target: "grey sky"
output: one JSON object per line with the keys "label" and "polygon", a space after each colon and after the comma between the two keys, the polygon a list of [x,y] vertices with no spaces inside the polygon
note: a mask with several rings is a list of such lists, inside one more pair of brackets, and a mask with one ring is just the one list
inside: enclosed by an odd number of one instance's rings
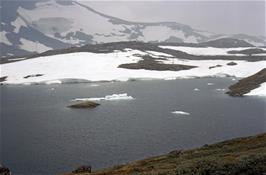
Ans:
{"label": "grey sky", "polygon": [[113,16],[121,18],[126,20],[144,22],[173,21],[189,25],[194,28],[205,30],[217,33],[224,33],[229,34],[238,33],[242,33],[254,35],[265,35],[265,1],[130,1],[110,1],[106,2],[100,1],[96,2],[90,1],[81,1],[94,9]]}

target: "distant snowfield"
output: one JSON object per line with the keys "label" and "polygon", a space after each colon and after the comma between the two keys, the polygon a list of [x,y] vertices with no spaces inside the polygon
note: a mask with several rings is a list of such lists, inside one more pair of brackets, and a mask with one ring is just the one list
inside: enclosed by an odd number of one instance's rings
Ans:
{"label": "distant snowfield", "polygon": [[[226,64],[232,61],[228,60],[188,60],[173,58],[166,54],[154,52],[145,52],[137,50],[126,49],[124,52],[121,51],[113,53],[102,54],[96,53],[82,52],[48,56],[41,57],[10,63],[0,65],[1,77],[7,76],[6,81],[1,83],[8,84],[33,84],[37,83],[52,84],[59,84],[67,81],[80,82],[75,80],[79,80],[92,82],[103,81],[125,81],[133,79],[163,79],[168,80],[201,77],[223,77],[227,76],[240,77],[246,77],[254,74],[266,67],[266,61],[251,62],[236,60],[233,61],[238,65],[230,66]],[[135,63],[142,59],[135,55],[142,55],[151,54],[151,56],[155,55],[158,57],[163,56],[166,60],[160,61],[165,64],[179,64],[197,66],[199,67],[188,70],[176,71],[161,71],[141,70],[137,70],[118,68],[119,65],[127,63]],[[223,67],[217,67],[209,69],[210,66],[215,66],[220,65]]]}
{"label": "distant snowfield", "polygon": [[[233,51],[231,50],[238,51],[248,49],[257,48],[255,47],[248,47],[230,48],[223,48],[205,47],[194,47],[176,46],[159,46],[162,48],[176,50],[185,52],[192,55],[213,56],[245,56],[245,54],[231,54],[226,52],[231,51]],[[266,54],[253,54],[255,55],[262,56],[266,56]],[[266,48],[259,48],[265,50],[266,52]]]}

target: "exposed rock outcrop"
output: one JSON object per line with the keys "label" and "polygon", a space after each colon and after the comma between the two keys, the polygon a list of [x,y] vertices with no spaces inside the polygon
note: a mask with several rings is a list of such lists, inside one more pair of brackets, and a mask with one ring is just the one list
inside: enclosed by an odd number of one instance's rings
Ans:
{"label": "exposed rock outcrop", "polygon": [[248,93],[252,90],[258,88],[262,83],[266,82],[266,68],[263,69],[257,73],[253,75],[243,79],[239,80],[236,84],[232,85],[229,87],[229,91],[227,92],[225,92],[231,96],[243,96],[243,95]]}
{"label": "exposed rock outcrop", "polygon": [[76,174],[79,173],[91,173],[91,169],[92,169],[90,165],[86,166],[82,165],[84,166],[81,166],[72,171],[72,173]]}
{"label": "exposed rock outcrop", "polygon": [[68,106],[70,108],[94,108],[100,105],[100,104],[90,101],[84,101],[86,102],[82,102],[78,103]]}
{"label": "exposed rock outcrop", "polygon": [[233,66],[238,64],[234,62],[230,62],[226,64],[229,66]]}
{"label": "exposed rock outcrop", "polygon": [[197,66],[193,66],[177,64],[168,64],[160,63],[159,60],[150,56],[146,55],[147,56],[141,57],[144,59],[136,63],[132,63],[124,64],[119,65],[119,68],[132,69],[142,69],[149,70],[166,71],[173,71],[188,70],[194,68],[198,67]]}

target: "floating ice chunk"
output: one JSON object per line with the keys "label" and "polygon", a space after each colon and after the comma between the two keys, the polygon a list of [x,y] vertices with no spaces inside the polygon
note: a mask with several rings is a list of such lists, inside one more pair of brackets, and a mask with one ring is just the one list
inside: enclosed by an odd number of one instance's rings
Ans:
{"label": "floating ice chunk", "polygon": [[220,91],[225,91],[227,89],[222,88],[218,88],[215,90]]}
{"label": "floating ice chunk", "polygon": [[230,79],[233,81],[236,81],[236,79],[234,78]]}
{"label": "floating ice chunk", "polygon": [[208,86],[215,85],[212,83],[207,83]]}
{"label": "floating ice chunk", "polygon": [[200,89],[196,88],[194,88],[194,91],[200,91]]}
{"label": "floating ice chunk", "polygon": [[31,83],[27,82],[28,83],[23,83],[23,85],[31,85]]}
{"label": "floating ice chunk", "polygon": [[109,95],[105,96],[105,100],[130,100],[134,98],[132,96],[128,96],[127,93],[122,93],[124,94],[117,94]]}
{"label": "floating ice chunk", "polygon": [[49,81],[47,81],[44,83],[48,85],[53,84],[62,84],[62,81],[58,80],[53,80]]}
{"label": "floating ice chunk", "polygon": [[182,111],[174,111],[170,113],[173,113],[171,114],[184,115],[190,115],[190,113]]}
{"label": "floating ice chunk", "polygon": [[128,96],[127,93],[122,93],[124,94],[119,94],[107,95],[104,97],[88,98],[77,98],[71,101],[99,101],[104,100],[108,101],[123,100],[131,100],[135,99],[131,96]]}
{"label": "floating ice chunk", "polygon": [[89,86],[94,87],[98,87],[100,85],[96,84],[92,84]]}
{"label": "floating ice chunk", "polygon": [[249,96],[266,96],[266,83],[262,83],[259,88],[254,89],[248,93],[244,95]]}

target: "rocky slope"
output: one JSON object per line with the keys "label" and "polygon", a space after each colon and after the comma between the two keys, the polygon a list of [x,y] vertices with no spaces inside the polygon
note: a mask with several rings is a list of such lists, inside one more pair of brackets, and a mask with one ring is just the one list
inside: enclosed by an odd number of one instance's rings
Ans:
{"label": "rocky slope", "polygon": [[132,162],[122,165],[118,165],[111,168],[95,171],[91,173],[70,173],[65,175],[130,175],[134,174],[143,175],[215,175],[225,175],[223,174],[232,175],[263,175],[266,171],[266,133],[255,136],[235,139],[211,145],[204,145],[203,147],[195,149],[182,151],[183,150],[176,150],[161,156],[153,157],[138,161]]}
{"label": "rocky slope", "polygon": [[[187,25],[174,22],[159,22],[155,23],[131,22],[104,14],[93,9],[83,4],[82,1],[71,0],[67,1],[51,0],[46,1],[5,1],[1,2],[1,25],[0,29],[1,39],[0,45],[1,51],[1,56],[25,55],[43,52],[48,50],[66,48],[73,46],[82,46],[87,44],[91,44],[122,41],[133,41],[179,43],[197,43],[206,42],[217,39],[228,38],[240,39],[258,46],[265,45],[265,37],[250,36],[242,34],[234,35],[215,34],[208,32],[194,29]],[[236,41],[235,45],[242,44]]]}
{"label": "rocky slope", "polygon": [[257,88],[260,87],[261,84],[266,82],[266,68],[263,69],[257,73],[253,75],[246,78],[242,79],[235,84],[230,86],[229,89],[231,91],[225,92],[231,96],[242,96],[248,93],[252,90]]}
{"label": "rocky slope", "polygon": [[[51,50],[40,53],[34,53],[24,56],[20,58],[15,56],[2,57],[0,60],[0,64],[25,60],[26,59],[34,58],[43,56],[47,56],[63,54],[70,53],[82,52],[101,53],[114,53],[118,51],[123,51],[126,49],[134,49],[146,52],[147,51],[153,51],[171,55],[167,57],[174,57],[183,59],[198,60],[233,60],[237,60],[258,61],[266,59],[266,52],[264,48],[255,47],[244,41],[236,39],[227,38],[212,40],[211,42],[195,44],[183,43],[148,43],[137,41],[128,41],[114,42],[98,44],[90,44],[79,47],[72,47],[63,49],[59,49]],[[229,49],[230,58],[226,53],[222,55],[210,55],[206,54],[202,55],[196,55],[190,54],[180,50],[175,50],[161,47],[164,46],[182,46],[187,47],[198,48],[215,47],[221,49]],[[239,49],[240,46],[243,50],[235,50],[233,49]],[[237,48],[234,43],[238,42]],[[227,48],[230,44],[231,48]],[[223,46],[220,48],[215,46]]]}

